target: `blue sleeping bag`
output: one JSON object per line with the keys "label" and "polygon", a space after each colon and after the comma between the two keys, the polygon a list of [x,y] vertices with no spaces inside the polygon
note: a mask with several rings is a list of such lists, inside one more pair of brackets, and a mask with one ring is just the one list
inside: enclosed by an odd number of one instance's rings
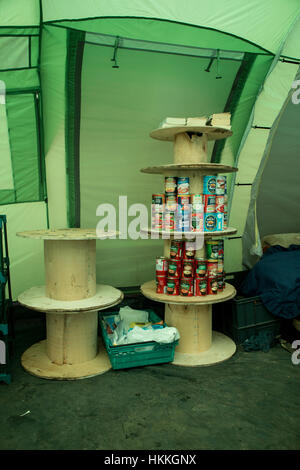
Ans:
{"label": "blue sleeping bag", "polygon": [[241,292],[246,296],[259,296],[265,307],[275,316],[290,319],[297,317],[300,313],[300,245],[290,245],[288,249],[278,245],[269,248],[258,263],[251,269],[241,286]]}

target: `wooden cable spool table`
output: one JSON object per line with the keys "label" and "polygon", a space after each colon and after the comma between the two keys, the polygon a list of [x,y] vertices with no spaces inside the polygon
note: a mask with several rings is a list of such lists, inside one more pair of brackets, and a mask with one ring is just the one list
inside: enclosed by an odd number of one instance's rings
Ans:
{"label": "wooden cable spool table", "polygon": [[60,230],[40,230],[16,233],[18,236],[33,239],[44,239],[45,276],[46,280],[45,286],[32,287],[18,296],[18,302],[28,308],[46,313],[47,339],[32,346],[22,354],[21,363],[25,370],[34,375],[49,379],[79,379],[101,374],[112,368],[109,359],[102,343],[98,341],[98,311],[115,305],[121,302],[124,294],[119,290],[108,285],[96,284],[96,239],[103,239],[117,234],[113,232],[99,232],[95,230],[83,229],[64,229]]}
{"label": "wooden cable spool table", "polygon": [[[212,304],[232,299],[236,294],[235,288],[227,283],[223,292],[213,295],[186,297],[156,293],[156,281],[148,281],[141,286],[141,292],[145,297],[165,304],[165,320],[168,325],[176,327],[180,334],[179,344],[176,348],[173,364],[183,366],[201,366],[215,364],[230,358],[236,352],[236,345],[230,338],[223,334],[212,330]],[[221,139],[231,136],[232,132],[226,129],[209,126],[199,128],[192,126],[180,126],[182,127],[162,128],[151,132],[150,136],[156,139],[174,142],[174,160],[173,164],[145,168],[140,170],[145,173],[158,174],[165,176],[189,177],[191,194],[203,193],[203,175],[209,175],[236,172],[237,168],[215,163],[208,163],[207,158],[207,141]],[[203,239],[228,236],[237,232],[235,228],[228,227],[222,231],[196,233],[170,232],[145,228],[141,230],[155,236],[164,238],[164,256],[168,258],[170,254],[170,239],[179,237],[185,240],[191,241],[191,237],[202,237],[202,247],[196,250],[196,257],[205,257]]]}

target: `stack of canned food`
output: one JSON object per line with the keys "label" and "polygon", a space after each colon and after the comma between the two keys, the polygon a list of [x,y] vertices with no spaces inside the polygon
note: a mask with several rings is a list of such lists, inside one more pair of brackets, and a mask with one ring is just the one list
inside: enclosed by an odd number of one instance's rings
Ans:
{"label": "stack of canned food", "polygon": [[170,258],[160,257],[156,258],[156,292],[159,294],[165,294],[175,296],[196,296],[213,295],[223,291],[225,286],[224,259],[224,242],[221,238],[220,240],[210,240],[205,242],[205,257],[195,257],[194,243],[190,242],[178,240],[172,240],[170,248]]}
{"label": "stack of canned food", "polygon": [[227,209],[226,176],[203,176],[203,194],[190,194],[190,190],[189,177],[165,177],[165,194],[152,194],[152,229],[158,230],[188,232],[202,232],[221,231],[227,227]]}

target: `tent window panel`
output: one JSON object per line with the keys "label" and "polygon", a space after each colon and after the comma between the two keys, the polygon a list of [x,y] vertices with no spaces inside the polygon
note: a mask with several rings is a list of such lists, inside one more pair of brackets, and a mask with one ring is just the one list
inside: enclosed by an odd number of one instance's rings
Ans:
{"label": "tent window panel", "polygon": [[31,63],[30,54],[30,41],[29,36],[24,36],[20,37],[14,36],[2,36],[0,39],[0,70],[15,69],[25,68],[30,67],[30,61]]}
{"label": "tent window panel", "polygon": [[8,194],[4,191],[0,191],[0,203],[15,202],[26,202],[43,200],[42,181],[40,162],[39,131],[36,110],[35,93],[27,94],[7,95],[7,111],[11,153],[12,169],[14,177],[14,189],[13,200],[11,193],[10,200],[7,200]]}
{"label": "tent window panel", "polygon": [[[210,73],[204,72],[209,60],[193,57],[119,49],[118,54],[118,69],[112,68],[113,48],[85,44],[82,70],[80,148],[80,202],[82,227],[96,227],[99,218],[96,214],[97,206],[102,203],[111,203],[116,209],[118,229],[119,205],[119,196],[126,195],[128,208],[135,203],[144,204],[150,212],[152,193],[164,191],[163,176],[143,174],[139,170],[144,167],[171,163],[173,159],[173,147],[171,143],[158,141],[150,138],[149,133],[167,116],[197,116],[214,112],[222,112],[229,94],[239,66],[239,62],[226,60],[222,64],[222,80],[216,80],[214,70]],[[107,240],[98,244],[101,261],[97,274],[99,281],[111,282],[115,286],[133,286],[150,279],[154,274],[153,260],[162,253],[163,242],[159,240],[133,240],[129,238],[125,240]],[[112,264],[112,252],[117,262]],[[128,224],[134,219],[128,215]]]}
{"label": "tent window panel", "polygon": [[0,156],[1,154],[0,163],[0,190],[12,190],[14,186],[12,168],[9,136],[6,105],[5,87],[4,82],[0,82]]}

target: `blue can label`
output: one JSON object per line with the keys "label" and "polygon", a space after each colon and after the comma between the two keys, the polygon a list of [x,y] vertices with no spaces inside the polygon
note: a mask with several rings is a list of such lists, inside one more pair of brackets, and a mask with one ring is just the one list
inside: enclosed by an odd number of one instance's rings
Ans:
{"label": "blue can label", "polygon": [[211,194],[215,194],[216,192],[216,178],[215,176],[211,176],[205,175],[203,178],[203,193],[206,194],[210,195]]}
{"label": "blue can label", "polygon": [[204,216],[204,231],[209,232],[214,231],[216,230],[217,222],[217,214],[215,213],[205,213]]}
{"label": "blue can label", "polygon": [[184,194],[183,195],[189,194],[189,177],[178,177],[177,184],[177,191],[178,195]]}
{"label": "blue can label", "polygon": [[222,231],[224,228],[224,213],[217,213],[217,217],[216,230],[218,231]]}

